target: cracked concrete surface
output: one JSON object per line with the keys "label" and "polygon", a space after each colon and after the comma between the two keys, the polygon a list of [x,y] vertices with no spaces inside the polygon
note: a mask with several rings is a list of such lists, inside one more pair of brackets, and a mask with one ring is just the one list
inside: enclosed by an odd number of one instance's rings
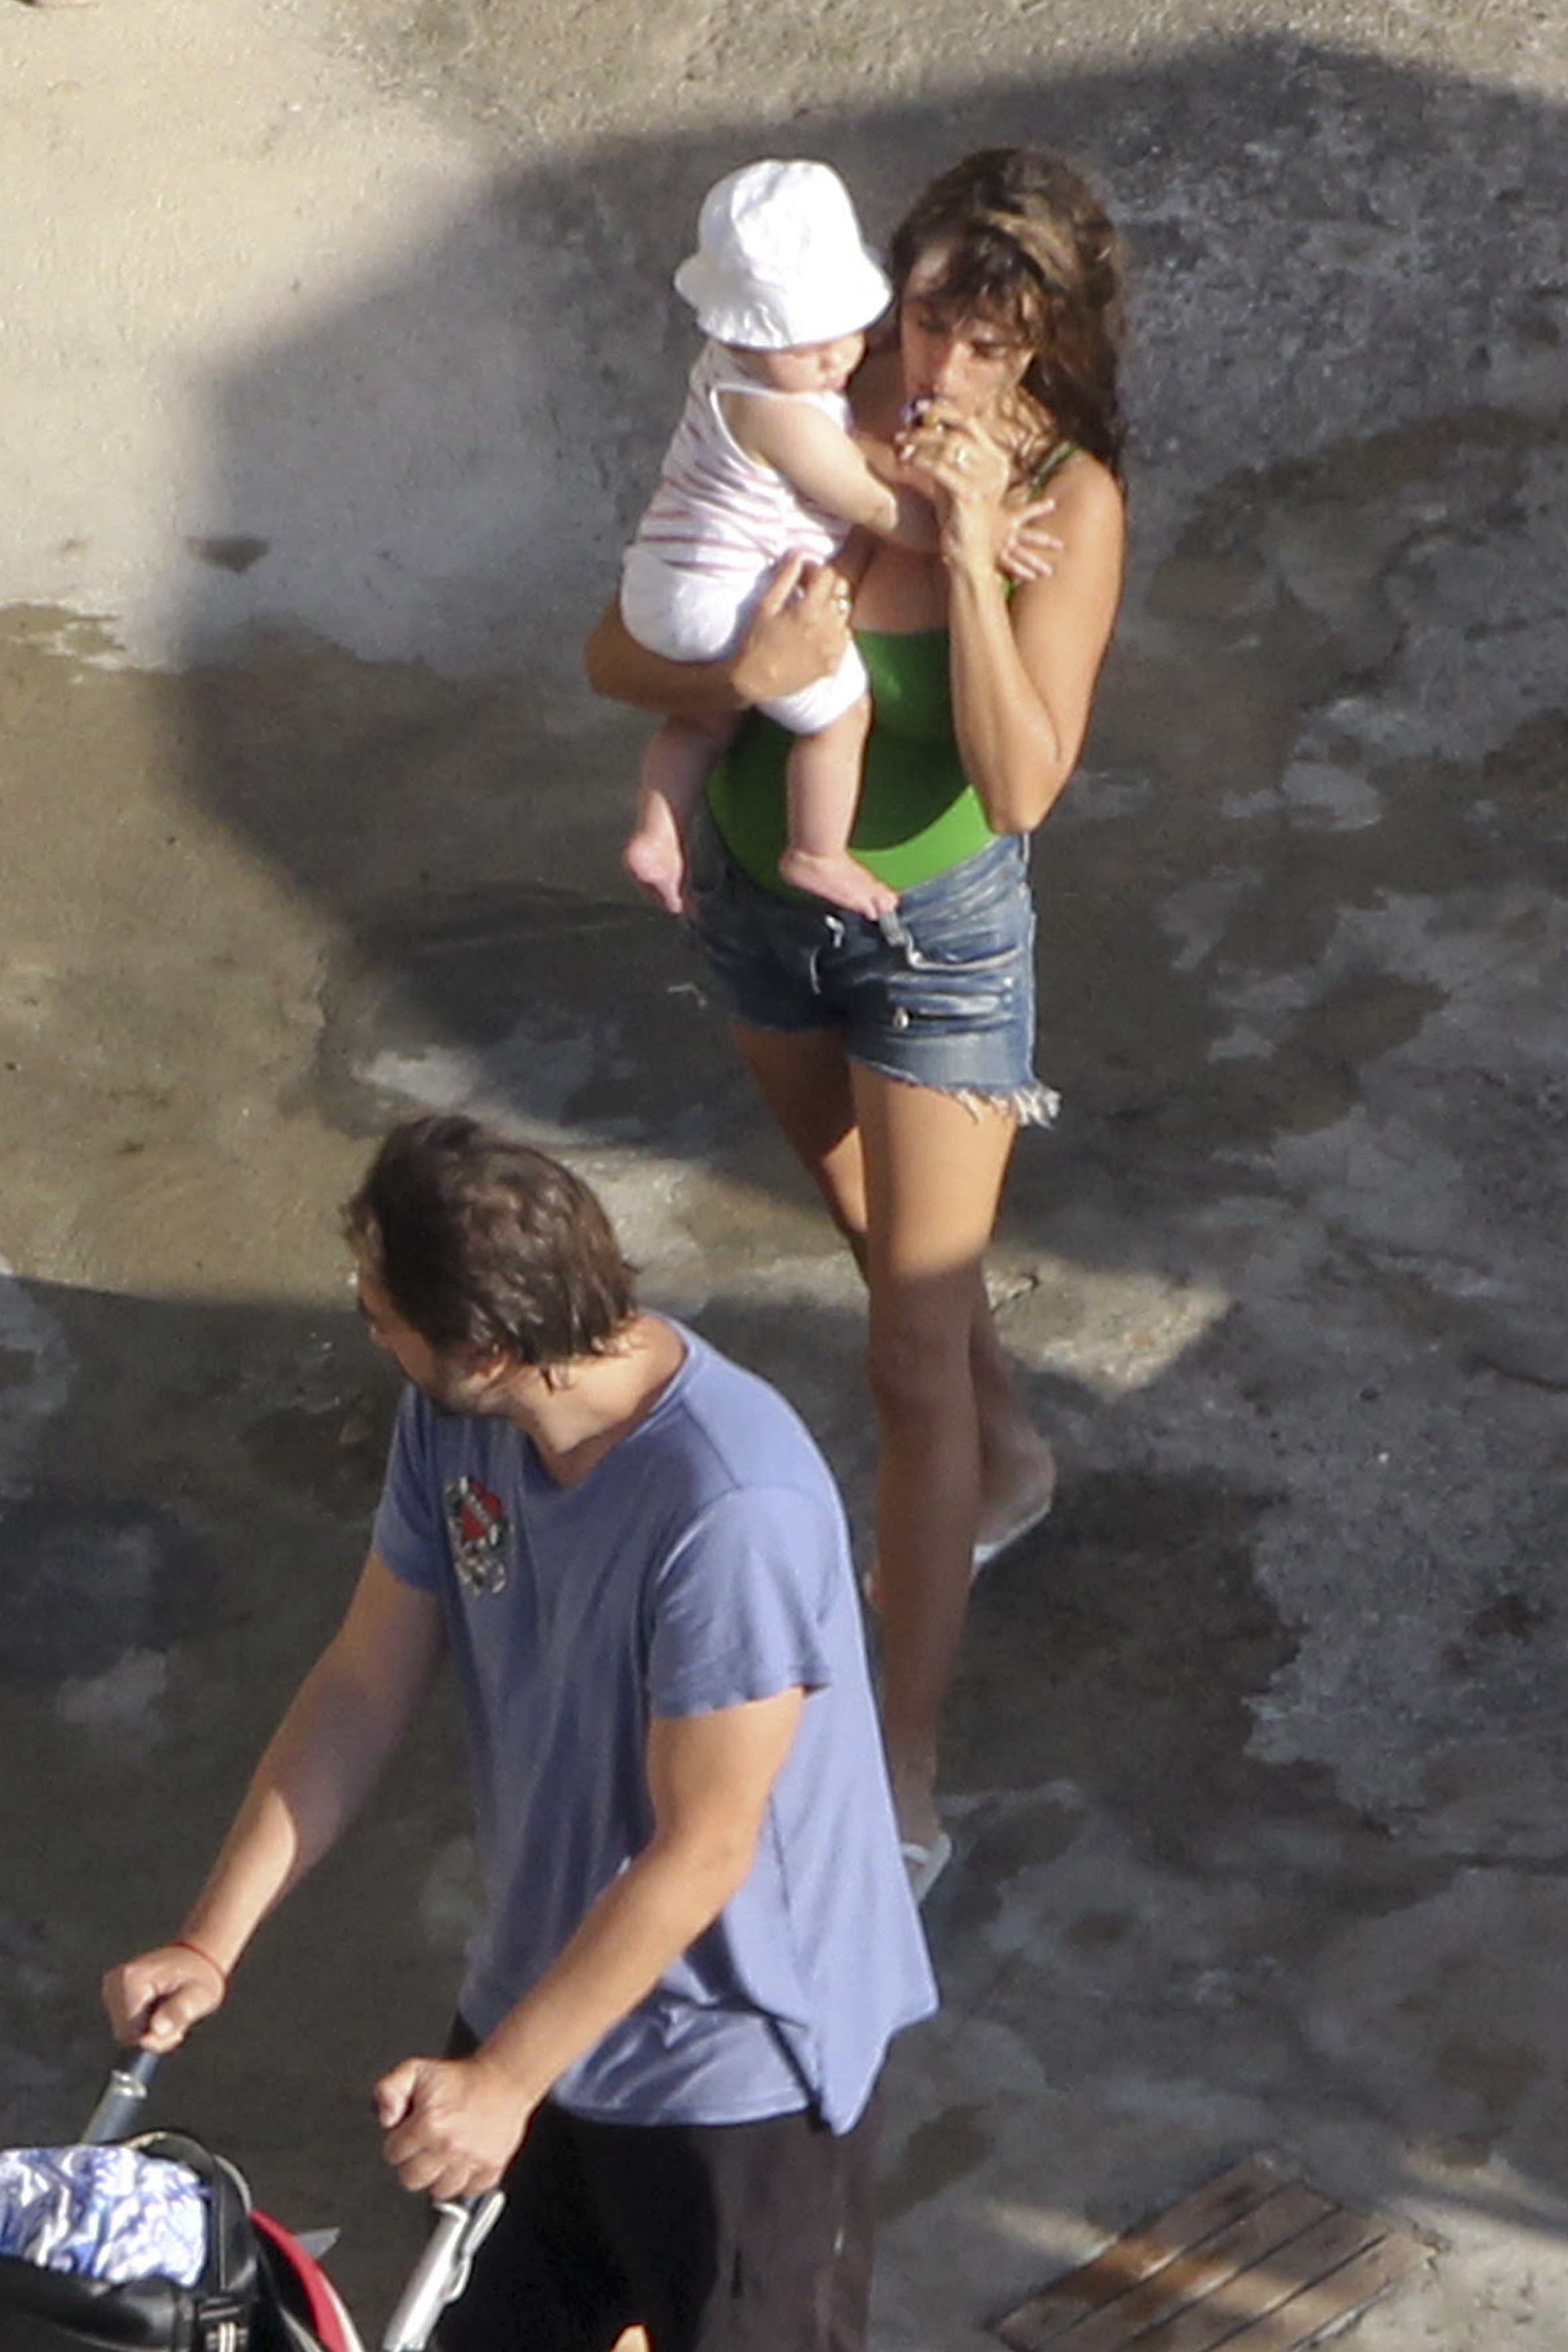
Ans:
{"label": "cracked concrete surface", "polygon": [[[603,1186],[654,1297],[781,1382],[823,1436],[863,1529],[871,1461],[855,1281],[739,1079],[693,964],[615,872],[639,728],[587,700],[574,655],[655,463],[689,346],[665,282],[711,175],[770,148],[837,161],[879,231],[938,163],[994,138],[1054,140],[1097,169],[1132,245],[1133,578],[1083,773],[1037,844],[1043,1070],[1067,1097],[1056,1133],[1023,1139],[993,1267],[1003,1325],[1064,1458],[1059,1509],[977,1589],[947,1765],[959,1859],[932,1906],[945,2011],[898,2053],[876,2338],[886,2352],[978,2345],[984,2320],[1248,2147],[1273,2147],[1337,2195],[1393,2204],[1432,2237],[1431,2268],[1360,2325],[1368,2352],[1562,2352],[1568,2272],[1567,1358],[1563,1265],[1568,622],[1568,31],[1539,0],[1184,0],[804,9],[601,0],[511,15],[482,3],[102,2],[0,16],[7,340],[0,777],[0,1536],[8,1578],[0,1708],[8,1786],[0,1902],[0,2128],[9,2139],[68,2132],[100,2070],[97,1972],[175,1916],[292,1677],[333,1619],[363,1545],[392,1397],[350,1314],[334,1213],[380,1124],[412,1100],[476,1104],[525,1120]],[[374,2324],[422,2232],[380,2167],[364,2089],[387,2059],[438,2035],[471,1907],[461,1769],[447,1719],[434,1721],[358,1838],[259,1941],[226,2016],[167,2079],[160,2102],[231,2147],[289,2220],[343,2224],[339,2277]]]}

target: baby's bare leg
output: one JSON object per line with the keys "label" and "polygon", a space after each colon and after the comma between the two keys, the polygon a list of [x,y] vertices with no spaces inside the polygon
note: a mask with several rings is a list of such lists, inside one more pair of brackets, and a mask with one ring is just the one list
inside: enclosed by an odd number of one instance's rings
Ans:
{"label": "baby's bare leg", "polygon": [[874,919],[896,908],[898,896],[850,854],[847,845],[859,797],[862,759],[870,720],[870,698],[866,695],[819,732],[796,738],[787,767],[789,845],[779,861],[780,877],[792,886]]}
{"label": "baby's bare leg", "polygon": [[637,821],[621,854],[624,867],[643,892],[671,915],[684,912],[687,900],[687,847],[690,824],[705,782],[739,726],[739,714],[719,714],[709,719],[666,719],[650,739],[642,759]]}

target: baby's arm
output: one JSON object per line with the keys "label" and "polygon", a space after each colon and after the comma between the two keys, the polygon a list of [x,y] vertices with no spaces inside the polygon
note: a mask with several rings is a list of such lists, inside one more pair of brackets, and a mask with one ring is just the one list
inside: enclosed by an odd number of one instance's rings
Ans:
{"label": "baby's arm", "polygon": [[803,498],[849,522],[901,543],[923,546],[936,544],[933,511],[918,491],[879,478],[858,443],[821,409],[805,400],[726,392],[722,396],[723,415],[731,434],[749,456],[774,467]]}
{"label": "baby's arm", "polygon": [[929,476],[923,482],[900,457],[892,446],[869,433],[858,430],[853,434],[854,444],[875,478],[893,491],[899,501],[900,523],[890,536],[900,545],[918,552],[934,553],[940,549],[941,532],[935,511],[926,493]]}

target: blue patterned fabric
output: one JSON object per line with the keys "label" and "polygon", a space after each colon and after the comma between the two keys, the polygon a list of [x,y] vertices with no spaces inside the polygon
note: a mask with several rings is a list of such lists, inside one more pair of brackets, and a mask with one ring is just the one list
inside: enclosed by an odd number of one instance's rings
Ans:
{"label": "blue patterned fabric", "polygon": [[205,2253],[208,2209],[207,2190],[186,2166],[119,2145],[0,2150],[0,2254],[23,2258],[43,2267],[115,2284],[160,2275],[189,2287],[201,2277]]}

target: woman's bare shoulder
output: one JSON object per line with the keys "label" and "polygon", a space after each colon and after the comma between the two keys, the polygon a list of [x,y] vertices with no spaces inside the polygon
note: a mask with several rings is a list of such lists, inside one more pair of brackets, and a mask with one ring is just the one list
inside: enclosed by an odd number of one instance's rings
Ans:
{"label": "woman's bare shoulder", "polygon": [[1108,466],[1086,450],[1074,448],[1050,473],[1042,493],[1055,500],[1058,514],[1071,511],[1090,520],[1100,517],[1120,528],[1125,518],[1125,493]]}
{"label": "woman's bare shoulder", "polygon": [[[1050,476],[1041,494],[1051,502],[1044,525],[1060,543],[1061,550],[1047,578],[1027,583],[1015,600],[1016,612],[1035,602],[1051,604],[1068,584],[1101,573],[1119,578],[1125,553],[1126,504],[1121,484],[1104,463],[1085,451],[1075,450]],[[1047,592],[1036,598],[1027,592],[1037,589]]]}
{"label": "woman's bare shoulder", "polygon": [[1015,635],[1032,638],[1042,625],[1050,640],[1058,640],[1065,619],[1084,622],[1099,652],[1103,649],[1120,596],[1125,555],[1126,509],[1122,488],[1109,467],[1087,452],[1076,451],[1058,467],[1043,488],[1051,504],[1043,524],[1058,544],[1048,572],[1018,585],[1010,601]]}

